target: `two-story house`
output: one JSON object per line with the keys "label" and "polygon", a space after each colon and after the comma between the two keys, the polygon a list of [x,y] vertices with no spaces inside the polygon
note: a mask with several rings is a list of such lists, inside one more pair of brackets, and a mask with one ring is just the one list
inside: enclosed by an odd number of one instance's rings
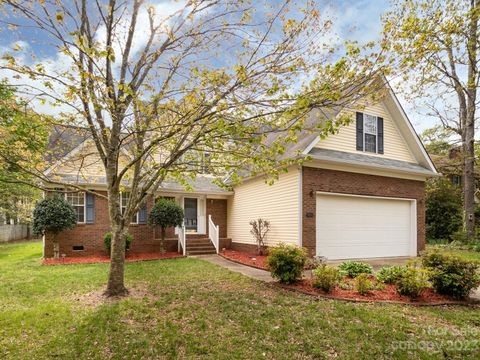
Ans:
{"label": "two-story house", "polygon": [[[210,176],[199,176],[191,184],[193,191],[187,191],[177,182],[165,182],[157,193],[153,194],[132,222],[129,230],[134,237],[130,252],[158,252],[160,232],[147,224],[147,216],[157,197],[173,198],[185,210],[186,254],[217,252],[223,248],[251,251],[255,251],[255,241],[250,232],[250,221],[261,217],[270,221],[271,226],[266,245],[272,246],[281,242],[306,247],[312,256],[324,256],[330,259],[397,257],[416,256],[425,246],[424,182],[427,178],[439,175],[394,93],[389,87],[385,97],[374,103],[368,103],[351,110],[353,121],[335,134],[323,139],[317,133],[305,130],[297,143],[291,144],[283,156],[303,157],[307,160],[301,165],[290,166],[273,185],[267,185],[262,176],[247,178],[229,192],[213,184]],[[77,210],[78,226],[59,235],[61,253],[71,256],[105,254],[102,237],[109,229],[107,199],[86,193],[67,193],[66,198]],[[100,193],[106,189],[105,177],[101,163],[95,160],[95,148],[88,136],[57,134],[58,137],[70,136],[71,151],[66,151],[62,161],[49,170],[64,181],[79,183]],[[182,242],[183,229],[170,229],[168,233],[168,249],[175,250]],[[50,236],[44,239],[44,257],[53,256],[53,244]],[[315,125],[319,120],[318,113],[313,111],[305,127]],[[91,167],[84,166],[91,160],[84,154],[92,154]],[[79,174],[79,160],[85,169]],[[122,198],[129,197],[126,191]]]}

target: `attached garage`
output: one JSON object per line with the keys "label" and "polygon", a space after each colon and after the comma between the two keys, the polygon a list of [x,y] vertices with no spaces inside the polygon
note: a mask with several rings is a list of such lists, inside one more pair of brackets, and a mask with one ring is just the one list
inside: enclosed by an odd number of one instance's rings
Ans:
{"label": "attached garage", "polygon": [[415,199],[407,199],[359,196],[328,193],[317,193],[316,198],[316,255],[325,257],[330,260],[343,259],[393,257],[417,256],[416,203]]}

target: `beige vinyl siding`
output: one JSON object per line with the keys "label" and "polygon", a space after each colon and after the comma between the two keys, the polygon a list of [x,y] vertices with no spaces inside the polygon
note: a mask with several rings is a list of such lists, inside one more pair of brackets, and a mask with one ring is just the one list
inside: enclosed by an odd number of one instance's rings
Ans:
{"label": "beige vinyl siding", "polygon": [[[366,106],[361,112],[384,118],[384,154],[377,154],[365,152],[366,155],[378,156],[398,160],[417,163],[417,162],[410,151],[407,144],[397,128],[391,115],[387,110],[382,101],[373,105]],[[324,139],[319,141],[315,146],[319,148],[335,150],[353,153],[360,153],[356,148],[356,131],[355,112],[352,110],[352,122],[347,126],[340,128],[338,134],[331,135]]]}
{"label": "beige vinyl siding", "polygon": [[[79,177],[100,176],[105,176],[105,169],[95,144],[91,141],[88,140],[79,146],[79,148],[75,149],[69,154],[53,169],[53,173],[57,174],[78,175]],[[119,160],[120,168],[127,163],[127,157],[122,153]]]}
{"label": "beige vinyl siding", "polygon": [[267,185],[263,178],[259,178],[248,180],[234,189],[234,196],[228,200],[227,221],[228,236],[234,242],[252,244],[256,243],[250,231],[251,228],[249,222],[254,219],[263,218],[269,220],[271,224],[271,229],[268,234],[267,245],[272,245],[282,242],[292,244],[298,244],[299,231],[300,192],[301,170],[295,167],[290,167],[288,173],[282,173],[277,181],[272,185]]}

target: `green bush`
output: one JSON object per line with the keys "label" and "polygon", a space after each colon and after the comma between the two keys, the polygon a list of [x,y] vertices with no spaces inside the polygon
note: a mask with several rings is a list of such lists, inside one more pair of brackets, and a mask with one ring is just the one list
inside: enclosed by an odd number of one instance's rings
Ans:
{"label": "green bush", "polygon": [[339,265],[339,269],[347,276],[354,278],[361,274],[371,274],[373,273],[373,269],[371,265],[363,262],[346,261]]}
{"label": "green bush", "polygon": [[64,230],[74,228],[77,222],[77,216],[73,207],[60,195],[55,195],[55,196],[43,199],[37,203],[33,212],[33,231],[35,235],[43,235],[47,232],[57,234]]}
{"label": "green bush", "polygon": [[457,256],[442,253],[435,251],[422,256],[422,265],[429,270],[430,277],[434,290],[439,293],[449,295],[461,299],[467,297],[472,290],[480,285],[479,264],[472,261],[465,260]]}
{"label": "green bush", "polygon": [[453,233],[450,238],[453,244],[454,243],[457,245],[466,244],[469,242],[467,232],[462,229]]}
{"label": "green bush", "polygon": [[184,219],[184,212],[183,208],[174,201],[170,199],[160,198],[156,202],[149,215],[148,221],[150,225],[160,226],[161,230],[161,234],[160,249],[163,254],[165,252],[165,248],[164,244],[166,236],[166,228],[171,227],[182,226]]}
{"label": "green bush", "polygon": [[376,274],[377,279],[381,282],[387,284],[395,284],[400,277],[402,275],[406,268],[401,266],[385,266],[380,269]]}
{"label": "green bush", "polygon": [[276,247],[269,249],[269,255],[266,260],[267,266],[273,277],[279,279],[280,282],[285,283],[292,283],[301,278],[302,274],[307,258],[307,251],[303,248],[292,245],[281,244]]}
{"label": "green bush", "polygon": [[462,203],[461,188],[453,186],[448,179],[442,178],[438,178],[427,181],[426,186],[425,200],[426,214],[426,235],[427,239],[446,239],[451,240],[454,233],[458,231],[462,225]]}
{"label": "green bush", "polygon": [[366,295],[374,288],[373,283],[369,277],[371,276],[367,273],[361,273],[359,274],[358,274],[355,280],[355,287],[357,291],[359,294],[364,296]]}
{"label": "green bush", "polygon": [[323,264],[315,268],[312,272],[312,286],[320,289],[328,293],[328,292],[332,291],[339,282],[341,278],[341,275],[339,269],[325,264]]}
{"label": "green bush", "polygon": [[414,266],[410,265],[405,268],[400,277],[396,280],[397,292],[401,295],[408,296],[412,298],[416,298],[421,295],[424,290],[430,287],[428,272],[424,269]]}
{"label": "green bush", "polygon": [[[111,232],[107,232],[104,236],[104,243],[106,250],[108,254],[111,254],[111,248],[112,234]],[[127,251],[130,247],[132,240],[133,242],[133,237],[131,234],[127,233],[126,235],[125,244],[125,248]]]}

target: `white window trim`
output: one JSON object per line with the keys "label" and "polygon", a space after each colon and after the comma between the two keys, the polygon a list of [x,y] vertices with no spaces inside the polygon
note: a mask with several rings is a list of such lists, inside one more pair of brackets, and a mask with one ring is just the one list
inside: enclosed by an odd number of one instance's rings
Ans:
{"label": "white window trim", "polygon": [[[134,224],[135,225],[139,224],[139,211],[137,211],[135,215],[135,222],[132,222],[131,220],[130,224]],[[124,207],[123,200],[123,194],[126,193],[130,193],[128,192],[124,192],[120,193],[120,198],[121,212]],[[126,208],[126,203],[125,206]],[[123,213],[122,214],[123,216]]]}
{"label": "white window trim", "polygon": [[[372,154],[378,154],[378,116],[363,113],[363,123],[364,121],[363,128],[363,152],[369,153]],[[375,120],[375,126],[376,134],[372,134],[368,133],[369,134],[371,135],[375,135],[375,152],[369,151],[366,150],[366,136],[365,136],[367,133],[365,130],[365,115],[367,115],[373,117]]]}
{"label": "white window trim", "polygon": [[[84,210],[84,220],[83,222],[77,221],[77,224],[86,224],[86,215],[87,217],[86,208],[86,192],[83,192],[84,200],[83,208]],[[64,193],[64,198],[68,203],[68,199],[67,197],[68,193]]]}

